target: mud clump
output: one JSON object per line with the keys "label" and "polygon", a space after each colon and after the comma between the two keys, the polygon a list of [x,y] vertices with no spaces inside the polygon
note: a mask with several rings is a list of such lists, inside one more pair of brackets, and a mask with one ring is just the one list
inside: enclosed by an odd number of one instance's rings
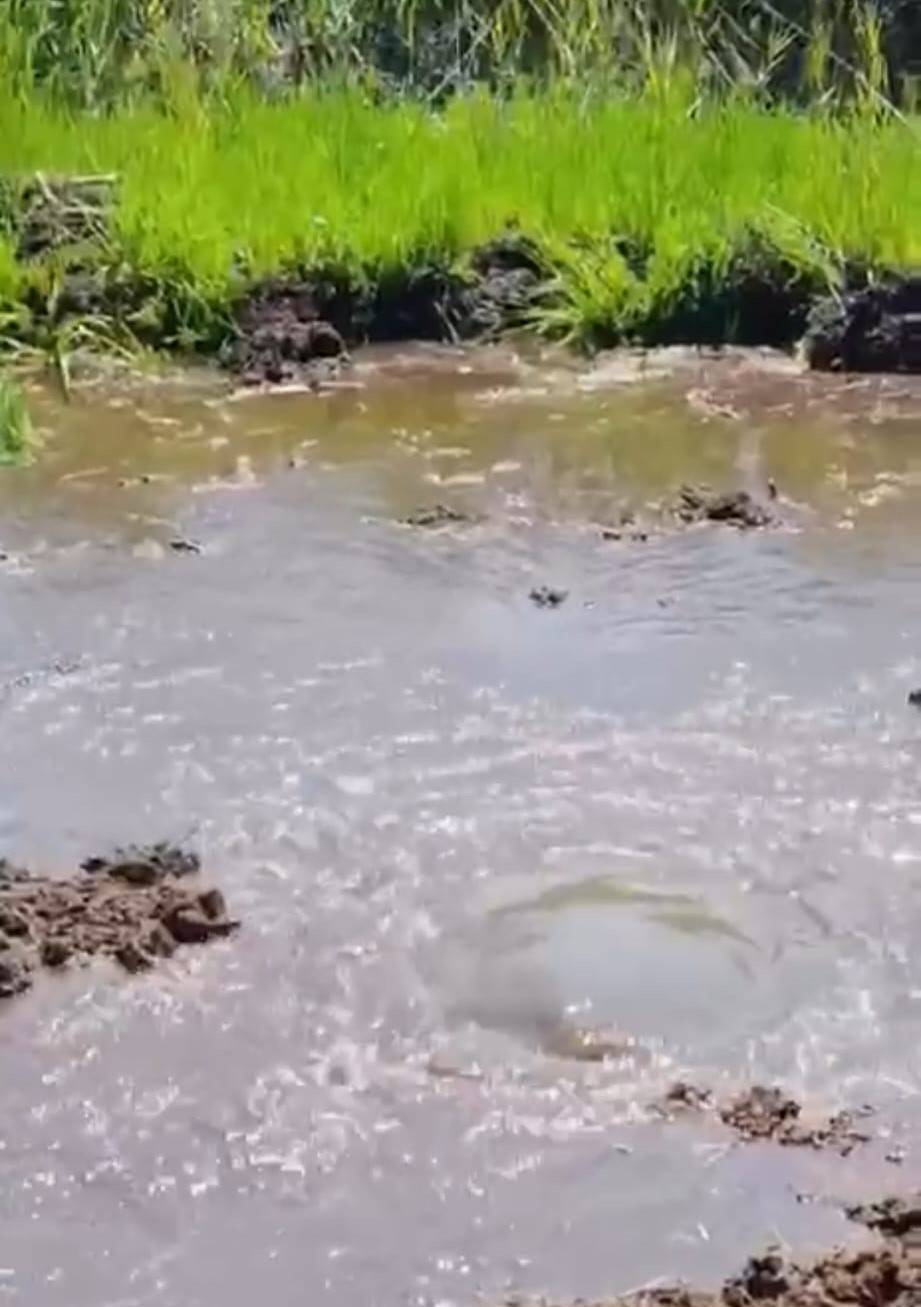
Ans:
{"label": "mud clump", "polygon": [[803,345],[804,360],[813,370],[864,373],[921,373],[921,276],[918,272],[900,277],[891,277],[877,284],[839,296],[826,297],[816,303],[809,314]]}
{"label": "mud clump", "polygon": [[424,529],[435,529],[455,525],[470,524],[475,520],[471,515],[463,511],[440,503],[427,507],[415,510],[401,519],[401,524],[410,527]]}
{"label": "mud clump", "polygon": [[717,492],[706,486],[683,485],[680,489],[671,509],[672,515],[679,521],[687,525],[704,522],[725,524],[744,530],[764,528],[775,522],[774,515],[746,491]]}
{"label": "mud clump", "polygon": [[224,366],[238,375],[244,385],[279,384],[300,381],[317,381],[325,374],[335,370],[347,357],[345,341],[337,328],[324,317],[318,297],[309,285],[276,280],[265,282],[254,290],[238,308],[235,338],[222,350],[221,359]]}
{"label": "mud clump", "polygon": [[745,1141],[769,1141],[782,1145],[834,1150],[846,1156],[859,1144],[868,1141],[869,1135],[858,1128],[852,1115],[845,1112],[818,1118],[804,1116],[801,1104],[775,1086],[756,1085],[728,1100],[718,1101],[709,1089],[684,1082],[677,1082],[657,1105],[658,1112],[667,1117],[686,1112],[714,1112],[725,1125]]}
{"label": "mud clump", "polygon": [[547,273],[534,247],[525,239],[514,233],[508,233],[477,249],[471,261],[473,283],[462,296],[462,309],[459,334],[466,338],[492,338],[511,328],[525,325],[534,305],[544,292]]}
{"label": "mud clump", "polygon": [[152,966],[158,958],[170,957],[180,945],[202,943],[231,934],[240,924],[228,915],[221,891],[194,883],[201,866],[196,855],[165,843],[116,850],[112,855],[89,858],[82,865],[82,873],[64,880],[42,876],[0,862],[0,997],[10,997],[29,988],[37,968],[57,969],[98,956],[111,957],[132,973]]}
{"label": "mud clump", "polygon": [[874,1203],[849,1207],[846,1212],[851,1219],[876,1231],[885,1237],[909,1241],[914,1244],[921,1244],[921,1198],[891,1197]]}
{"label": "mud clump", "polygon": [[544,585],[532,588],[528,596],[535,606],[544,609],[555,609],[561,606],[566,600],[568,596],[568,591]]}
{"label": "mud clump", "polygon": [[869,1136],[857,1128],[851,1115],[845,1111],[814,1122],[803,1118],[801,1105],[778,1088],[757,1085],[718,1109],[721,1120],[743,1138],[750,1140],[770,1140],[785,1145],[835,1149],[845,1155],[858,1143],[866,1142]]}

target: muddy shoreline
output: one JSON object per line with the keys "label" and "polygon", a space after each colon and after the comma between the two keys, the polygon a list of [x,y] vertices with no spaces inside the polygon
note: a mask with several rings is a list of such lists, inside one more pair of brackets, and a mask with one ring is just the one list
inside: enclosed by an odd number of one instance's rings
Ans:
{"label": "muddy shoreline", "polygon": [[[652,299],[641,317],[609,314],[555,328],[552,322],[568,298],[562,269],[539,245],[517,230],[508,230],[468,252],[425,253],[390,268],[294,267],[260,279],[248,278],[242,266],[223,288],[203,293],[181,279],[152,275],[119,254],[112,220],[117,200],[117,178],[40,178],[25,183],[0,179],[0,212],[21,271],[20,302],[7,305],[13,317],[8,340],[41,349],[50,340],[86,325],[88,338],[104,349],[107,341],[211,358],[247,386],[298,382],[316,387],[346,364],[352,351],[368,343],[491,341],[514,331],[560,335],[575,327],[580,346],[589,351],[620,346],[741,346],[798,349],[809,369],[849,372],[921,372],[921,278],[912,271],[842,267],[839,289],[829,290],[828,281],[755,241],[723,267],[694,267],[682,288],[665,302]],[[634,276],[644,277],[651,252],[624,241],[620,253]]]}
{"label": "muddy shoreline", "polygon": [[[858,1304],[862,1307],[915,1307],[921,1298],[921,1202],[917,1199],[888,1199],[878,1203],[847,1208],[847,1217],[877,1234],[877,1244],[854,1248],[840,1248],[812,1257],[799,1258],[774,1245],[749,1258],[739,1274],[727,1278],[716,1291],[698,1290],[682,1284],[648,1286],[627,1295],[603,1300],[605,1307],[744,1307],[770,1301],[781,1307],[830,1307],[834,1304]],[[513,1296],[505,1299],[505,1307],[525,1307],[536,1300]]]}

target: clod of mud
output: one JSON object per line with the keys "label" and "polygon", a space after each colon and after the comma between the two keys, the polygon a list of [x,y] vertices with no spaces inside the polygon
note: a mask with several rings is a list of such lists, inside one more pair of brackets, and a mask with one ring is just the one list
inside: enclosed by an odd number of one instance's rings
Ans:
{"label": "clod of mud", "polygon": [[27,261],[64,247],[100,244],[107,238],[114,205],[117,180],[116,176],[55,177],[37,173],[23,184],[5,183],[0,205],[15,235],[17,258]]}
{"label": "clod of mud", "polygon": [[197,555],[202,553],[202,547],[198,542],[186,537],[176,536],[169,540],[169,549],[174,553],[194,554]]}
{"label": "clod of mud", "polygon": [[765,527],[773,523],[774,518],[767,508],[760,504],[746,491],[717,492],[706,486],[683,485],[670,509],[672,515],[685,524],[706,522],[727,524],[742,529],[755,529]]}
{"label": "clod of mud", "polygon": [[568,591],[542,585],[532,589],[529,594],[529,598],[537,607],[549,609],[557,608],[563,604],[568,596]]}
{"label": "clod of mud", "polygon": [[758,1085],[718,1108],[722,1121],[746,1140],[771,1140],[781,1144],[817,1148],[833,1148],[845,1155],[858,1143],[866,1142],[869,1136],[856,1128],[853,1117],[845,1111],[814,1122],[802,1119],[802,1106],[778,1088]]}
{"label": "clod of mud", "polygon": [[771,1141],[781,1145],[833,1149],[846,1157],[857,1144],[867,1142],[870,1136],[858,1128],[852,1115],[844,1112],[825,1117],[803,1116],[803,1106],[776,1086],[756,1085],[731,1099],[718,1102],[709,1089],[684,1082],[679,1082],[672,1086],[656,1107],[661,1114],[670,1117],[682,1111],[714,1111],[721,1121],[742,1139],[749,1141]]}
{"label": "clod of mud", "polygon": [[808,366],[816,370],[873,373],[886,372],[921,373],[921,275],[914,273],[903,276],[894,276],[877,284],[837,297],[828,297],[816,302],[809,315],[803,345],[803,353]]}
{"label": "clod of mud", "polygon": [[90,856],[80,863],[81,870],[91,874],[103,874],[135,884],[154,884],[169,876],[177,878],[194,875],[200,871],[201,863],[197,853],[163,841],[148,845],[131,845],[114,849],[111,854]]}
{"label": "clod of mud", "polygon": [[439,503],[432,506],[418,509],[400,519],[401,524],[416,528],[431,529],[453,525],[468,524],[475,520],[471,515],[461,510]]}
{"label": "clod of mud", "polygon": [[511,231],[477,249],[471,261],[473,283],[462,293],[457,332],[463,338],[492,338],[511,328],[524,325],[530,312],[545,288],[547,272],[536,250],[527,240]]}
{"label": "clod of mud", "polygon": [[9,997],[28,988],[38,966],[55,969],[96,956],[112,957],[131,972],[152,966],[158,957],[169,957],[179,945],[204,942],[233,933],[240,923],[228,916],[222,893],[214,888],[201,888],[187,880],[200,870],[197,856],[167,844],[118,849],[110,856],[88,858],[82,865],[84,875],[61,879],[38,876],[5,862],[0,863],[0,997]]}
{"label": "clod of mud", "polygon": [[911,1243],[921,1243],[921,1198],[890,1197],[875,1203],[852,1206],[847,1209],[847,1215],[853,1220],[879,1232],[882,1236],[904,1240],[910,1236]]}
{"label": "clod of mud", "polygon": [[698,1111],[709,1110],[713,1105],[712,1092],[708,1089],[688,1082],[680,1081],[674,1083],[665,1094],[660,1106],[664,1114],[669,1115],[676,1111]]}
{"label": "clod of mud", "polygon": [[228,369],[238,374],[245,385],[253,385],[318,380],[324,372],[332,372],[348,355],[341,332],[322,316],[315,293],[309,285],[277,279],[264,282],[251,293],[237,309],[236,338],[222,350],[221,362]]}

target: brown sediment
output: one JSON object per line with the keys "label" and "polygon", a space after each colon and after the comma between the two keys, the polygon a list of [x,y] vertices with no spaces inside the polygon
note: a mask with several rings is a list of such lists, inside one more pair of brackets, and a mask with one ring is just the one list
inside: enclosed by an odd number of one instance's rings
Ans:
{"label": "brown sediment", "polygon": [[[682,1284],[654,1286],[592,1304],[579,1299],[579,1307],[745,1307],[769,1301],[779,1307],[917,1307],[921,1300],[921,1247],[911,1236],[921,1228],[921,1202],[917,1199],[890,1199],[868,1207],[851,1209],[847,1215],[878,1230],[884,1236],[877,1245],[853,1249],[835,1249],[813,1258],[795,1259],[774,1246],[749,1259],[739,1274],[728,1279],[716,1291],[698,1290]],[[525,1307],[526,1298],[507,1297],[505,1307]],[[880,1212],[898,1211],[895,1222],[876,1219]]]}
{"label": "brown sediment", "polygon": [[708,1088],[678,1081],[655,1107],[660,1114],[671,1117],[690,1111],[711,1111],[742,1139],[749,1141],[770,1141],[782,1145],[834,1150],[846,1156],[857,1145],[868,1141],[870,1136],[858,1127],[853,1116],[845,1111],[824,1117],[805,1112],[801,1104],[776,1086],[755,1085],[731,1098],[719,1102]]}
{"label": "brown sediment", "polygon": [[197,884],[198,856],[166,843],[117,850],[110,856],[87,858],[80,874],[61,879],[38,875],[0,862],[0,997],[9,997],[28,988],[38,967],[56,969],[97,956],[112,957],[131,972],[152,966],[157,958],[170,956],[180,944],[203,943],[232,933],[240,924],[228,915],[221,891]]}

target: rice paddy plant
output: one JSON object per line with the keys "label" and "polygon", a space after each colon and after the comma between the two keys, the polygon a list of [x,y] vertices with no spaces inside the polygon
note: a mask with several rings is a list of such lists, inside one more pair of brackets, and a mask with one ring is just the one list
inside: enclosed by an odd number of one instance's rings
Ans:
{"label": "rice paddy plant", "polygon": [[32,427],[27,402],[21,386],[11,378],[0,376],[0,466],[21,463],[27,458],[33,441]]}
{"label": "rice paddy plant", "polygon": [[0,174],[116,172],[121,180],[113,246],[106,257],[164,287],[164,311],[181,343],[193,344],[212,333],[240,282],[289,268],[341,267],[356,277],[398,269],[426,257],[457,266],[479,244],[512,226],[532,239],[556,272],[557,296],[546,308],[545,326],[575,336],[602,320],[628,325],[664,308],[699,276],[721,272],[755,243],[828,284],[848,262],[880,267],[921,264],[921,143],[914,127],[872,111],[841,116],[776,107],[767,112],[754,95],[698,99],[692,82],[675,74],[645,92],[591,94],[564,81],[538,89],[523,83],[501,98],[479,89],[455,96],[438,111],[414,99],[378,101],[359,87],[312,85],[296,97],[271,101],[243,83],[219,102],[195,99],[187,109],[166,114],[146,100],[104,116],[77,115],[40,97],[3,96],[0,115],[9,128],[0,139]]}

